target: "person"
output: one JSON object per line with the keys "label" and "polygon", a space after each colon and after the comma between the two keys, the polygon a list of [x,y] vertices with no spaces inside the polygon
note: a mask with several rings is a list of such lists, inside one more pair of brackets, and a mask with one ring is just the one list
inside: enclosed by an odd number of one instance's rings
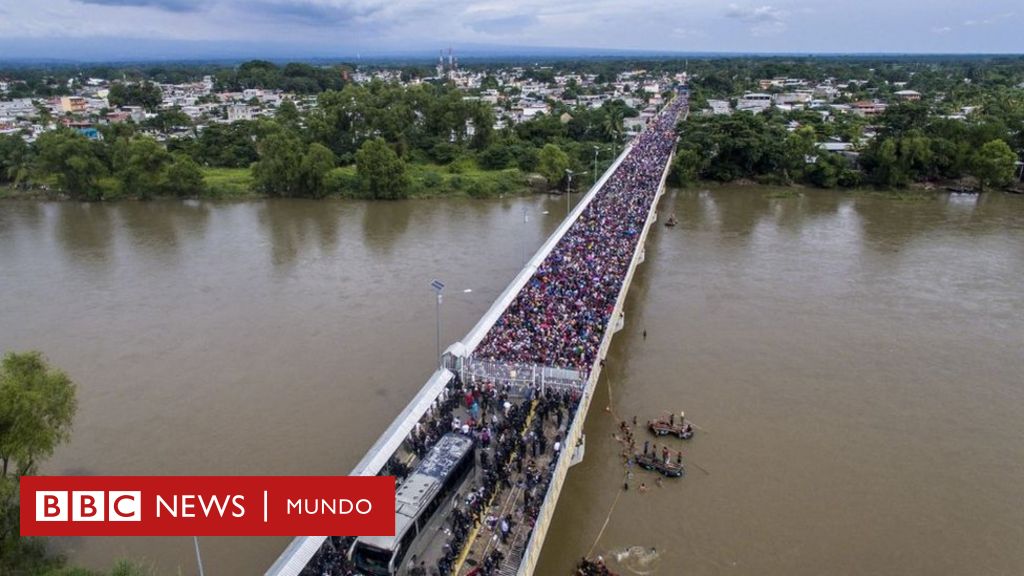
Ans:
{"label": "person", "polygon": [[644,444],[644,448],[643,452],[645,456],[648,454],[649,445],[649,441],[647,440],[645,440]]}
{"label": "person", "polygon": [[647,488],[646,483],[642,482],[640,485],[639,490],[641,492],[646,492],[647,490]]}
{"label": "person", "polygon": [[645,328],[643,331],[643,339],[646,340],[647,338],[647,331]]}

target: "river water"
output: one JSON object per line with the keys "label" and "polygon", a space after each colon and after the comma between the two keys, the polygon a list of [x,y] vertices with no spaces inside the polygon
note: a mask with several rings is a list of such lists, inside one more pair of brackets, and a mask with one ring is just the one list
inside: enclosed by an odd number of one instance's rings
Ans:
{"label": "river water", "polygon": [[[624,574],[1016,574],[1024,571],[1024,231],[1024,199],[998,194],[910,201],[809,191],[799,198],[769,199],[761,189],[672,192],[662,200],[662,213],[677,212],[679,226],[654,229],[627,304],[625,329],[616,336],[587,427],[587,458],[570,473],[537,574],[567,574],[573,561],[590,550],[608,557],[637,546],[616,565]],[[50,474],[336,474],[348,471],[431,373],[435,358],[434,277],[448,284],[441,311],[442,347],[465,334],[565,213],[564,200],[534,197],[483,201],[443,200],[373,203],[284,200],[234,203],[166,202],[100,204],[0,202],[0,351],[40,349],[78,383],[80,404],[71,441],[43,467]],[[658,489],[649,473],[638,473],[619,497],[623,474],[608,407],[618,416],[644,418],[683,408],[702,431],[686,448],[690,474]],[[196,573],[190,538],[60,539],[54,544],[76,564],[104,569],[120,556],[143,560],[165,575]],[[281,538],[203,538],[206,574],[261,574],[288,542]]]}

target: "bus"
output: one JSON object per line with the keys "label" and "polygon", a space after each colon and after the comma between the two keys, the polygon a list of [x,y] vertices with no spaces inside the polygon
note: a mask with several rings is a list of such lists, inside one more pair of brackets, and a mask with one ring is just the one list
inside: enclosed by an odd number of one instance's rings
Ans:
{"label": "bus", "polygon": [[458,433],[449,433],[443,436],[396,491],[396,519],[394,536],[370,536],[357,538],[349,551],[349,556],[360,573],[370,576],[389,576],[398,574],[405,556],[417,536],[426,526],[438,509],[449,506],[456,492],[475,467],[474,441],[469,437]]}

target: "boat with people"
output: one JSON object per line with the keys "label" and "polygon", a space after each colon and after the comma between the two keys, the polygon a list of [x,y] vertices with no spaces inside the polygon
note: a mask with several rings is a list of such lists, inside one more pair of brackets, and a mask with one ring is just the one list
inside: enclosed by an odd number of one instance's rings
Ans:
{"label": "boat with people", "polygon": [[694,434],[694,430],[693,425],[685,421],[685,413],[681,412],[677,422],[674,412],[657,419],[648,421],[648,428],[657,436],[661,436],[674,435],[683,440],[688,440],[692,438]]}
{"label": "boat with people", "polygon": [[577,565],[575,576],[619,576],[618,573],[612,572],[606,565],[602,558],[599,555],[596,560],[592,560],[584,556]]}
{"label": "boat with people", "polygon": [[678,478],[684,476],[685,472],[685,468],[682,462],[681,452],[676,452],[676,457],[674,461],[670,455],[659,457],[655,450],[645,453],[639,453],[635,454],[635,460],[637,465],[647,470],[657,472],[665,476]]}
{"label": "boat with people", "polygon": [[675,214],[673,212],[666,221],[664,225],[667,227],[673,227],[677,225],[678,221]]}

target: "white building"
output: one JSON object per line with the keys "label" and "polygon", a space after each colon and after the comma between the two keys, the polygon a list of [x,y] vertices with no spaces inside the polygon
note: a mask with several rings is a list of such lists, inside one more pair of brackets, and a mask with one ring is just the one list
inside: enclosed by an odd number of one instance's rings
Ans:
{"label": "white building", "polygon": [[737,106],[737,110],[758,113],[768,108],[772,105],[772,95],[765,93],[745,93],[738,101]]}
{"label": "white building", "polygon": [[228,122],[245,121],[253,120],[255,116],[255,110],[250,106],[242,104],[236,104],[227,107],[227,118]]}
{"label": "white building", "polygon": [[725,100],[708,100],[708,105],[713,115],[729,115],[732,111],[729,101]]}

